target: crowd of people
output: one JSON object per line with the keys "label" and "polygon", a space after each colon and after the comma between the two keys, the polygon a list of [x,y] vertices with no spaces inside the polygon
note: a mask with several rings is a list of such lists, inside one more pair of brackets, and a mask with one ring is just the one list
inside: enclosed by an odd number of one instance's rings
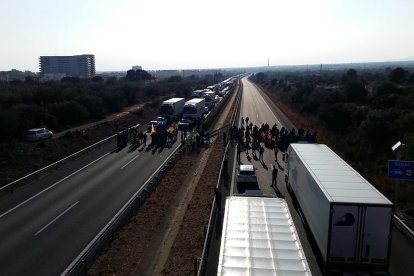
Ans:
{"label": "crowd of people", "polygon": [[260,125],[252,124],[247,116],[244,120],[243,116],[241,120],[242,124],[240,128],[233,126],[230,130],[230,138],[232,142],[236,142],[248,151],[250,148],[255,155],[255,151],[259,151],[259,157],[261,154],[262,149],[261,143],[264,143],[265,146],[272,149],[277,148],[285,153],[290,143],[305,141],[311,143],[317,143],[316,132],[311,133],[308,129],[306,132],[303,128],[289,130],[284,127],[279,129],[276,123],[271,126],[266,122]]}

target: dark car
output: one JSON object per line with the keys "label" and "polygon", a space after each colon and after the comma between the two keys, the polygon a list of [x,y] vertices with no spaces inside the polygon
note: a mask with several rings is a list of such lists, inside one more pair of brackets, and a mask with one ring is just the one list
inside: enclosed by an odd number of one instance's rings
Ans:
{"label": "dark car", "polygon": [[194,126],[194,124],[193,120],[184,118],[179,121],[177,126],[178,130],[183,131],[187,131],[191,130]]}

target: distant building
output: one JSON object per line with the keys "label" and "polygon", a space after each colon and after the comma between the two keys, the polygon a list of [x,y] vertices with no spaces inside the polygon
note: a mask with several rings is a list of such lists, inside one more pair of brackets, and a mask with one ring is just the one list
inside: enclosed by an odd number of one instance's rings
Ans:
{"label": "distant building", "polygon": [[59,78],[67,76],[83,78],[91,78],[95,76],[95,59],[94,55],[77,55],[73,56],[40,56],[39,60],[40,66],[40,76],[44,78],[53,79]]}
{"label": "distant building", "polygon": [[132,66],[132,70],[142,70],[142,66],[141,66],[135,65],[137,66]]}

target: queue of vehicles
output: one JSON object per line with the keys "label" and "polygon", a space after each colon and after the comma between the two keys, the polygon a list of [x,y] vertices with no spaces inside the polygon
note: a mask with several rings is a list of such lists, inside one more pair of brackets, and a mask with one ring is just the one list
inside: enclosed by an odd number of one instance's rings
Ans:
{"label": "queue of vehicles", "polygon": [[234,80],[234,78],[230,78],[225,81],[215,85],[210,86],[206,89],[202,89],[196,90],[191,93],[191,99],[187,101],[183,98],[172,98],[162,102],[160,109],[160,116],[153,120],[148,125],[148,130],[155,126],[165,126],[172,122],[178,122],[177,125],[178,130],[186,131],[190,130],[199,122],[203,119],[205,114],[209,113],[221,99],[223,97],[230,91],[230,87],[229,87]]}

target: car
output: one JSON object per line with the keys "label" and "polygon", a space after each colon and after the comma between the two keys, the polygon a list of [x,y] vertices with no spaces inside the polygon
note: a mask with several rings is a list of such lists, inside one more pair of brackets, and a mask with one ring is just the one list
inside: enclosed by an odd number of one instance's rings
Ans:
{"label": "car", "polygon": [[194,125],[194,121],[190,119],[184,118],[183,118],[178,122],[177,126],[178,130],[183,131],[187,131],[192,129]]}
{"label": "car", "polygon": [[253,165],[240,165],[239,168],[237,175],[237,182],[240,183],[257,183],[256,169],[255,169]]}
{"label": "car", "polygon": [[166,126],[168,124],[168,120],[164,117],[158,117],[154,120],[157,121],[157,125],[162,126]]}
{"label": "car", "polygon": [[38,141],[50,138],[53,136],[53,132],[49,130],[46,128],[35,128],[33,129],[29,129],[26,133],[26,140],[29,141]]}

